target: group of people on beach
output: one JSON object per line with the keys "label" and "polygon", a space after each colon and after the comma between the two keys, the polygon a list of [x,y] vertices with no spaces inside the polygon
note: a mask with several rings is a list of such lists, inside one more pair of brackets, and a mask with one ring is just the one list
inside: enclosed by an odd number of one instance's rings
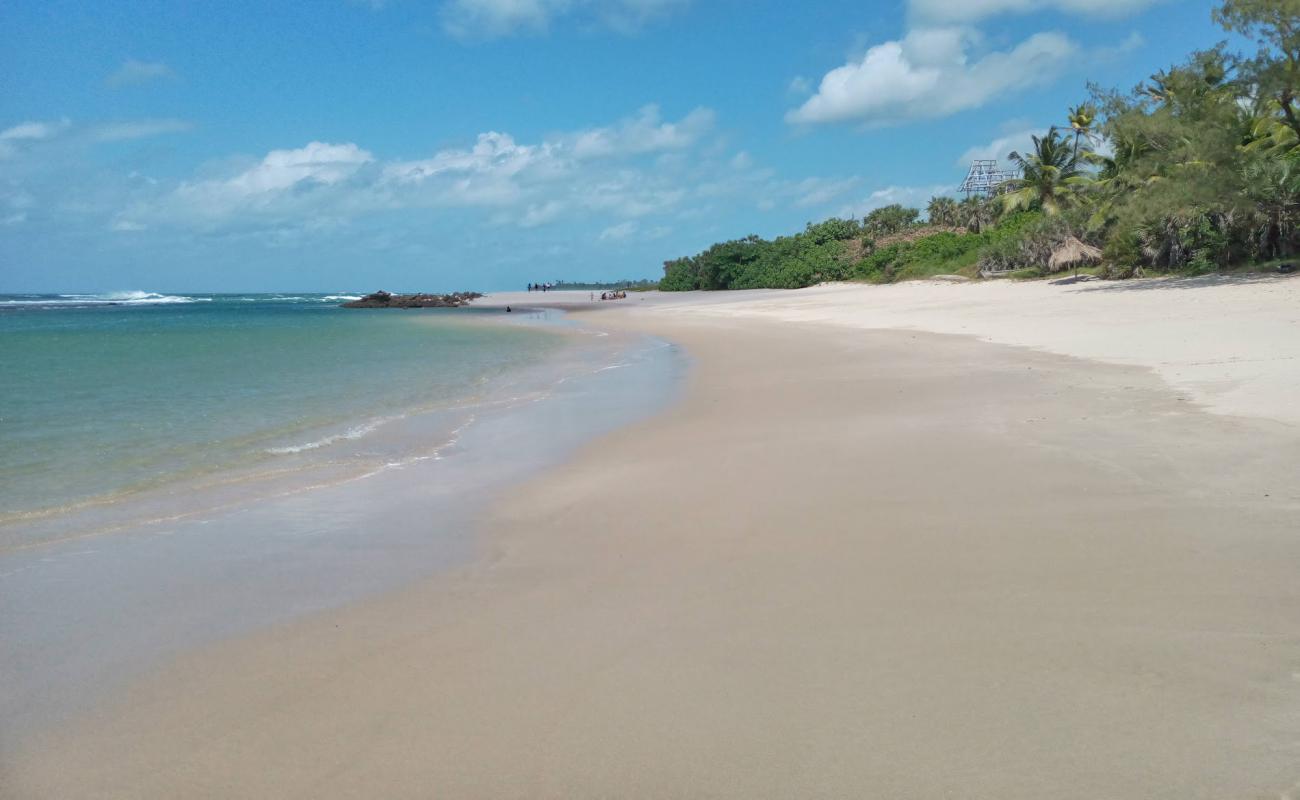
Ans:
{"label": "group of people on beach", "polygon": [[[626,290],[617,290],[615,291],[606,291],[601,293],[600,298],[601,301],[609,300],[626,299],[627,295]],[[526,289],[530,292],[548,292],[555,288],[554,284],[548,282],[546,283],[529,283]],[[594,291],[591,295],[591,299],[595,300]]]}

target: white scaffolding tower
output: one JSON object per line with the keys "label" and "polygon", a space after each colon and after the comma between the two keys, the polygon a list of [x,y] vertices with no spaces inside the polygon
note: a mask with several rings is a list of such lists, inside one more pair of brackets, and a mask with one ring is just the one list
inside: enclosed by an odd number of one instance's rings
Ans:
{"label": "white scaffolding tower", "polygon": [[997,160],[975,160],[959,189],[969,197],[974,196],[987,197],[1000,193],[1003,189],[1004,184],[1019,177],[1017,172],[1000,169]]}

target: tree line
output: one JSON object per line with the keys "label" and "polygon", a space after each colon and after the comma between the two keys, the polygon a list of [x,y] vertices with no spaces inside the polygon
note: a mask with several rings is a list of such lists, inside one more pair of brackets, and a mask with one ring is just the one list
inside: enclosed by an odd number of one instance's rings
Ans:
{"label": "tree line", "polygon": [[1267,264],[1295,255],[1300,243],[1300,0],[1224,0],[1211,13],[1223,30],[1241,34],[1257,43],[1255,53],[1231,53],[1224,43],[1195,53],[1125,93],[1089,85],[1089,99],[1066,110],[1061,124],[1032,139],[1032,148],[1007,156],[1019,173],[987,198],[933,197],[924,211],[896,204],[873,211],[860,220],[831,219],[770,241],[756,236],[719,243],[696,255],[665,262],[660,289],[796,288],[830,280],[888,281],[951,272],[973,276],[988,271],[1038,276],[1047,272],[1051,253],[1074,239],[1101,250],[1098,273],[1113,278],[1172,272],[1191,274]]}

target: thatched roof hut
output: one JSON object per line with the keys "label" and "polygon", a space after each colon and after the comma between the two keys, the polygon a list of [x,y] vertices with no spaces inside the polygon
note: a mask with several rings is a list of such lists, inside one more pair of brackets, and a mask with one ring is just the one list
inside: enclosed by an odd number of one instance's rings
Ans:
{"label": "thatched roof hut", "polygon": [[1075,237],[1070,236],[1063,243],[1053,250],[1048,263],[1049,271],[1056,272],[1071,268],[1077,269],[1080,265],[1099,263],[1102,259],[1102,251],[1098,248],[1087,244]]}

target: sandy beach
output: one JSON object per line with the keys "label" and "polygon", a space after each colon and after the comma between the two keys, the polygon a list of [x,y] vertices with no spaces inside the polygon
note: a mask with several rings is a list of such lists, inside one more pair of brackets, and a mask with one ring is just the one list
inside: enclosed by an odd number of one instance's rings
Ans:
{"label": "sandy beach", "polygon": [[[665,412],[596,440],[564,464],[508,491],[481,525],[484,555],[468,566],[387,596],[186,654],[85,718],[0,755],[0,794],[9,797],[368,797],[523,798],[669,797],[1290,798],[1300,793],[1300,462],[1300,279],[1262,279],[1192,283],[834,286],[794,291],[639,297],[604,305],[561,296],[589,326],[651,333],[683,348],[692,365],[681,399]],[[543,302],[544,298],[500,296],[493,303]]]}

